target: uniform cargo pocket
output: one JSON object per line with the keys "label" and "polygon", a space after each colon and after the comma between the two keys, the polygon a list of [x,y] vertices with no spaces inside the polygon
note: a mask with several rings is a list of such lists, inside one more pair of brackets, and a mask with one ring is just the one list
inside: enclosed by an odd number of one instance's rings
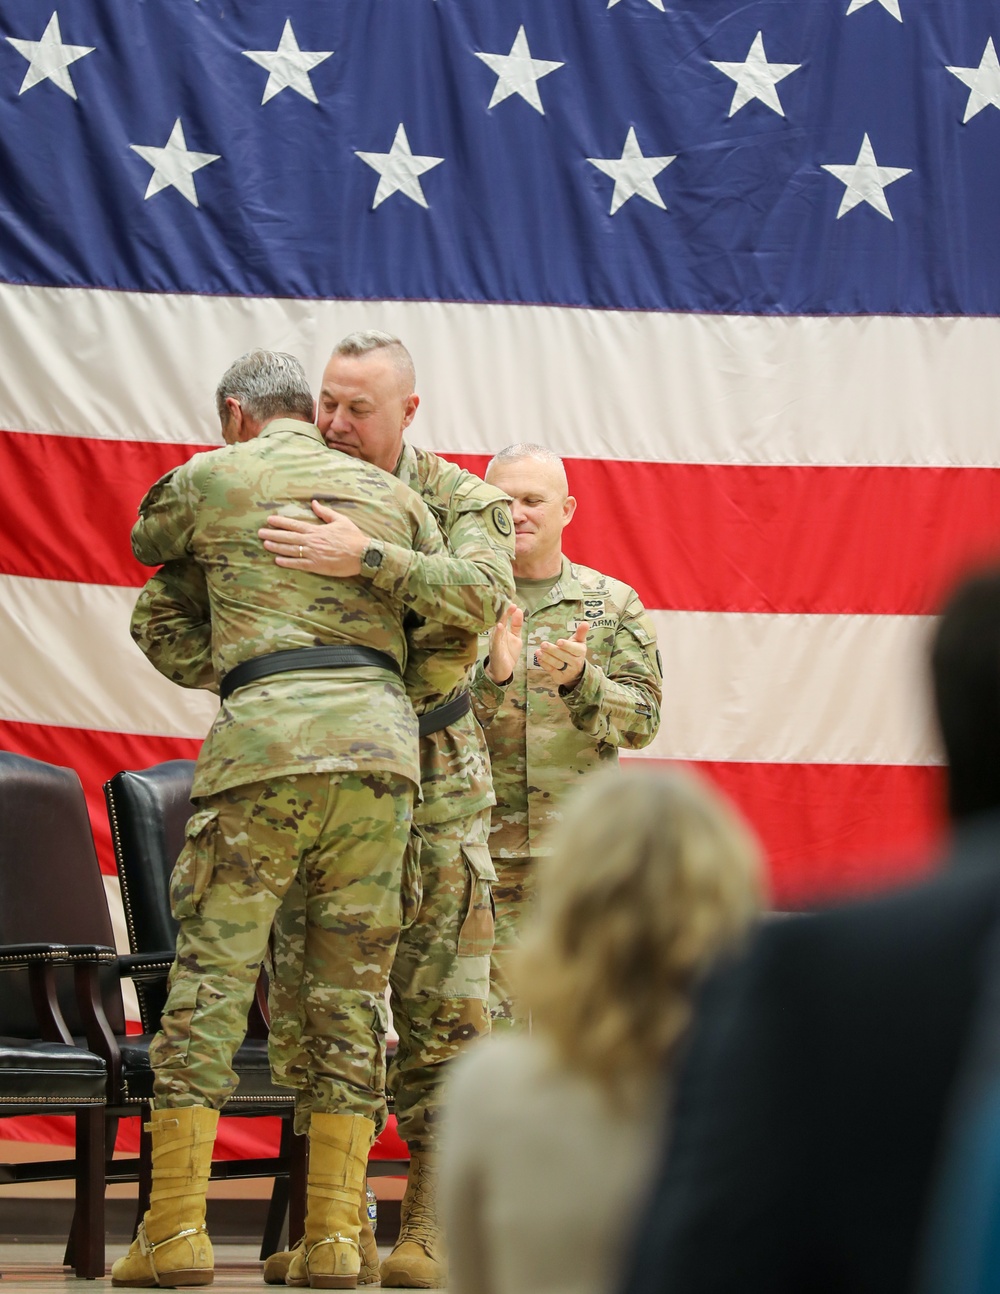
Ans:
{"label": "uniform cargo pocket", "polygon": [[218,809],[195,812],[188,821],[185,830],[185,842],[171,875],[170,884],[171,911],[176,920],[196,914],[212,876],[218,821]]}
{"label": "uniform cargo pocket", "polygon": [[423,842],[422,838],[414,828],[410,833],[404,854],[402,864],[400,895],[401,930],[406,930],[415,923],[421,907],[423,898],[423,890],[420,866],[420,859]]}
{"label": "uniform cargo pocket", "polygon": [[495,913],[491,885],[498,879],[486,844],[463,844],[461,848],[468,874],[466,910],[459,936],[457,952],[459,957],[475,957],[488,956],[492,951],[494,940],[494,919]]}

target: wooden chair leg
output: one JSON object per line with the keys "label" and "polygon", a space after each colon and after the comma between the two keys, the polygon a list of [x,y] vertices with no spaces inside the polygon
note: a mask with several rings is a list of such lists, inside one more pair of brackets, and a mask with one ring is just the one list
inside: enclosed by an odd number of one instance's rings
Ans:
{"label": "wooden chair leg", "polygon": [[[280,1250],[285,1221],[289,1211],[290,1187],[289,1171],[293,1138],[293,1117],[286,1116],[281,1118],[281,1129],[278,1156],[283,1171],[276,1173],[274,1177],[271,1196],[263,1233],[260,1255],[262,1260]],[[293,1241],[293,1233],[289,1227],[288,1237],[290,1246]]]}
{"label": "wooden chair leg", "polygon": [[[112,1158],[117,1135],[118,1117],[105,1117],[102,1110],[103,1145],[104,1151],[103,1157],[104,1169],[101,1187],[103,1195],[108,1175],[108,1171]],[[76,1266],[75,1238],[78,1224],[78,1204],[75,1200],[74,1211],[63,1259],[63,1266]]]}
{"label": "wooden chair leg", "polygon": [[76,1114],[76,1165],[74,1221],[70,1241],[74,1256],[73,1263],[77,1277],[91,1280],[105,1277],[105,1189],[104,1154],[105,1122],[103,1108],[96,1107]]}

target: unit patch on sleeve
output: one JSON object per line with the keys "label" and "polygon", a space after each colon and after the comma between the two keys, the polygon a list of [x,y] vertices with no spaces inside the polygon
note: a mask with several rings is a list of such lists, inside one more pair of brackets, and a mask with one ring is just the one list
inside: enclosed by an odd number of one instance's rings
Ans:
{"label": "unit patch on sleeve", "polygon": [[503,508],[497,506],[492,509],[492,517],[494,525],[500,534],[506,537],[510,535],[511,531],[511,523],[506,513]]}

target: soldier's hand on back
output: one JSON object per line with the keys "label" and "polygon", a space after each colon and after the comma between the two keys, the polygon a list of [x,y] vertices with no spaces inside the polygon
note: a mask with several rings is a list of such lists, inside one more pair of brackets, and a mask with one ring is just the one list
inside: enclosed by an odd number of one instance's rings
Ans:
{"label": "soldier's hand on back", "polygon": [[313,510],[324,524],[315,524],[295,518],[278,515],[268,516],[268,526],[257,531],[266,549],[275,555],[275,563],[281,566],[333,577],[345,577],[360,574],[362,556],[371,540],[346,516],[315,499],[311,502]]}

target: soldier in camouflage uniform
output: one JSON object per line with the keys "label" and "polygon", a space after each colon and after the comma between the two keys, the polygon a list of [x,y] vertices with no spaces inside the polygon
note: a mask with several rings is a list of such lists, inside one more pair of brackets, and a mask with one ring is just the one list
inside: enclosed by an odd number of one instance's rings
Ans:
{"label": "soldier in camouflage uniform", "polygon": [[[227,449],[198,455],[160,480],[143,499],[132,549],[145,564],[195,562],[204,576],[210,610],[212,667],[221,684],[222,706],[197,760],[187,840],[171,879],[171,898],[180,933],[160,1032],[154,1040],[153,1181],[151,1204],[128,1255],[113,1265],[113,1284],[134,1286],[207,1284],[212,1278],[212,1255],[204,1224],[204,1200],[219,1109],[237,1085],[231,1059],[245,1032],[247,1012],[275,918],[294,883],[304,903],[305,929],[296,1008],[304,1055],[304,1100],[311,1112],[306,1237],[288,1272],[289,1284],[353,1287],[360,1271],[359,1214],[368,1149],[384,1110],[381,1038],[385,1027],[384,996],[400,925],[400,878],[419,778],[417,721],[401,677],[408,650],[400,598],[365,582],[276,570],[256,536],[262,512],[308,517],[313,496],[326,495],[382,543],[436,558],[444,552],[436,520],[412,491],[367,464],[329,453],[312,421],[313,403],[302,367],[291,357],[256,351],[230,368],[216,393]],[[190,667],[191,639],[182,640],[180,672]]]}
{"label": "soldier in camouflage uniform", "polygon": [[496,920],[491,969],[491,1008],[493,1029],[513,1026],[516,1014],[506,965],[532,897],[535,875],[534,859],[549,852],[543,841],[546,826],[560,817],[560,802],[565,791],[601,762],[617,760],[619,748],[640,749],[652,740],[659,726],[661,673],[653,626],[634,590],[622,582],[570,561],[562,555],[562,532],[576,511],[560,458],[541,446],[518,444],[501,451],[487,467],[487,480],[511,496],[516,542],[514,565],[516,607],[507,610],[497,628],[483,637],[472,689],[475,712],[485,731],[490,753],[496,801],[491,822],[490,847],[498,879],[494,889]]}
{"label": "soldier in camouflage uniform", "polygon": [[[434,1204],[435,1154],[442,1068],[467,1043],[489,1031],[489,969],[494,927],[489,883],[495,879],[486,840],[493,795],[484,739],[471,711],[420,739],[422,801],[415,809],[406,868],[422,895],[406,916],[390,979],[390,999],[399,1043],[388,1073],[401,1135],[407,1140],[411,1156],[399,1241],[380,1271],[383,1285],[438,1288],[447,1281]],[[433,710],[443,718],[451,704],[467,697],[469,669],[476,659],[477,634],[492,627],[512,594],[513,530],[505,494],[434,454],[403,443],[403,434],[417,408],[412,362],[402,343],[384,333],[362,333],[345,338],[335,349],[324,376],[316,421],[330,446],[388,469],[425,499],[448,542],[451,560],[447,565],[380,544],[343,516],[317,505],[314,509],[328,524],[316,529],[288,519],[260,532],[281,565],[301,570],[368,576],[376,586],[397,592],[427,624],[412,637],[422,645],[421,633],[443,635],[442,620],[450,624],[451,651],[440,650],[423,666],[424,692],[410,691],[423,722]],[[281,1081],[296,1084],[296,1032],[279,999],[281,975],[270,996],[272,1047]],[[266,1266],[266,1279],[280,1280],[286,1257],[275,1254]],[[379,1271],[365,1268],[363,1280],[377,1281]]]}

